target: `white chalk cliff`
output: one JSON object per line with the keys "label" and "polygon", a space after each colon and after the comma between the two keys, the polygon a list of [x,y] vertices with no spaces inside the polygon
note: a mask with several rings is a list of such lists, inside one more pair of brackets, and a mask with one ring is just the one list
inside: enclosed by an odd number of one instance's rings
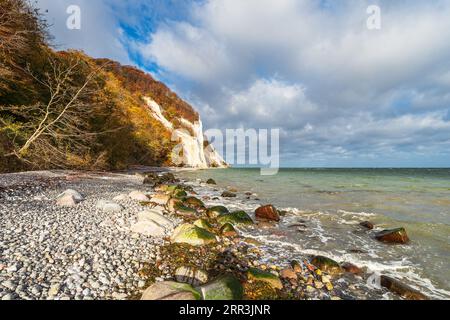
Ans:
{"label": "white chalk cliff", "polygon": [[214,148],[211,144],[205,147],[205,140],[203,132],[203,125],[200,119],[197,122],[193,123],[183,118],[178,119],[183,127],[179,128],[175,128],[173,124],[163,115],[161,108],[155,101],[148,97],[143,97],[153,117],[157,120],[172,133],[172,140],[178,142],[178,144],[173,153],[172,160],[178,166],[204,169],[209,168],[223,168],[228,166],[221,156]]}

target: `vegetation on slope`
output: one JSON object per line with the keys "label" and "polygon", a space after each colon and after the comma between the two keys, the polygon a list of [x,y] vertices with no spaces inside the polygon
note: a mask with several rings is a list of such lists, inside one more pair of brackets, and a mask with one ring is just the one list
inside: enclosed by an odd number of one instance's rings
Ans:
{"label": "vegetation on slope", "polygon": [[164,85],[136,68],[121,65],[106,59],[93,59],[78,51],[57,52],[50,48],[46,25],[39,13],[24,0],[1,0],[0,5],[0,172],[36,169],[61,168],[82,169],[122,169],[132,165],[171,165],[170,154],[174,144],[171,140],[171,133],[152,117],[141,97],[148,96],[161,105],[166,117],[174,123],[177,116],[193,121],[198,120],[198,114]]}

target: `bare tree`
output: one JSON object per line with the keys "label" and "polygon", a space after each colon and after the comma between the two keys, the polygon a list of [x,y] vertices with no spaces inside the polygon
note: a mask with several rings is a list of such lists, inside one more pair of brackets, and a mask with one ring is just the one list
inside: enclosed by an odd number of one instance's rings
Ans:
{"label": "bare tree", "polygon": [[[96,110],[94,106],[90,104],[93,95],[96,91],[96,87],[93,81],[103,66],[98,67],[86,66],[86,62],[73,53],[73,57],[67,58],[62,61],[50,55],[48,59],[49,71],[45,73],[43,77],[33,74],[29,67],[25,71],[48,92],[48,100],[46,104],[40,103],[24,106],[0,106],[0,110],[17,118],[25,119],[21,124],[19,128],[15,128],[13,142],[15,149],[8,156],[15,156],[21,160],[34,165],[38,163],[61,167],[67,163],[69,157],[76,158],[85,156],[92,147],[96,136],[100,132],[90,132],[90,118]],[[8,125],[17,126],[17,121]],[[86,68],[90,71],[85,77]],[[8,121],[2,120],[4,125]]]}

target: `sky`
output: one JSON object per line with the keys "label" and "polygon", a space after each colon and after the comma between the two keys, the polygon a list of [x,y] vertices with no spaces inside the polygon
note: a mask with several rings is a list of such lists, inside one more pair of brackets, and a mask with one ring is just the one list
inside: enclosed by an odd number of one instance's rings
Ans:
{"label": "sky", "polygon": [[[373,0],[369,1],[293,0],[94,0],[37,0],[37,4],[48,20],[55,48],[80,48],[93,57],[106,57],[141,68],[165,83],[198,110],[206,128],[280,129],[281,166],[291,167],[450,167],[450,0]],[[81,10],[81,30],[69,30],[66,26],[68,5],[78,5]],[[367,20],[371,17],[366,8],[376,4],[381,10],[381,29],[368,29]]]}

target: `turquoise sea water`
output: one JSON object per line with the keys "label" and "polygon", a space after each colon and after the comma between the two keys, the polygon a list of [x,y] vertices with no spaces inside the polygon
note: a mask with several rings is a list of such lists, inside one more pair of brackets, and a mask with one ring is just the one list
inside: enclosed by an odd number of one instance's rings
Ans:
{"label": "turquoise sea water", "polygon": [[[262,233],[261,238],[275,244],[280,248],[287,244],[291,244],[289,258],[295,258],[295,255],[323,253],[340,261],[348,261],[367,267],[370,272],[389,274],[405,280],[435,298],[450,298],[450,169],[282,169],[276,176],[261,176],[258,169],[220,169],[213,170],[181,172],[186,179],[201,179],[214,178],[221,188],[234,187],[242,194],[250,191],[257,194],[259,200],[249,202],[243,197],[234,200],[236,206],[250,211],[260,204],[271,203],[281,209],[287,209],[288,213],[280,227],[286,234],[282,237]],[[406,227],[412,244],[405,246],[396,246],[381,244],[373,239],[374,232],[368,232],[359,228],[358,223],[365,220],[369,220],[375,223],[379,230],[386,228]],[[304,230],[293,229],[292,225],[300,222],[306,225]],[[361,250],[365,253],[351,253],[355,249]]]}

